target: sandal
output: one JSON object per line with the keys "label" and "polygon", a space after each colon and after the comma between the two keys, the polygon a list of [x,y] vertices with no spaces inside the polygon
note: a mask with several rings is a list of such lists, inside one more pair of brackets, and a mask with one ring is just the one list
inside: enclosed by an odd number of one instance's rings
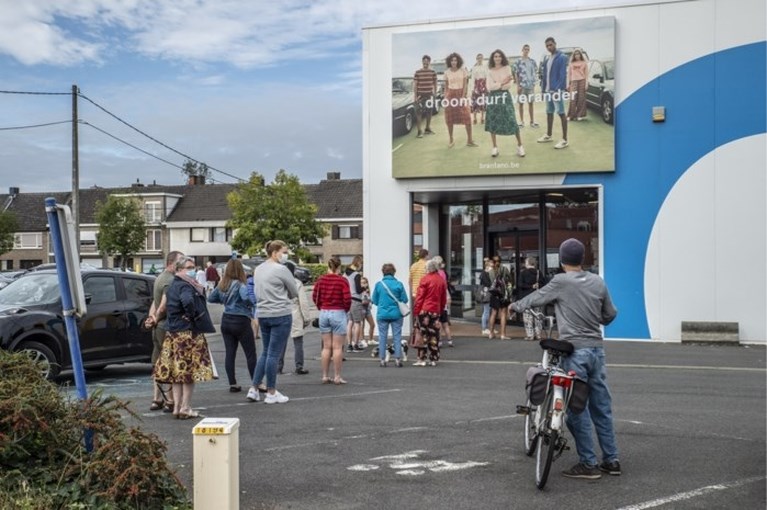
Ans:
{"label": "sandal", "polygon": [[185,420],[196,418],[204,418],[205,416],[193,410],[187,413],[185,412],[179,412],[179,413],[175,415],[177,420],[178,419]]}
{"label": "sandal", "polygon": [[329,384],[331,383],[331,379],[328,377],[323,377],[321,383],[324,384]]}
{"label": "sandal", "polygon": [[340,377],[336,377],[334,380],[334,384],[337,385],[347,384],[347,381]]}
{"label": "sandal", "polygon": [[174,409],[174,402],[172,401],[166,401],[164,405],[163,412],[166,413],[173,413]]}
{"label": "sandal", "polygon": [[161,400],[153,400],[149,408],[150,411],[155,411],[163,409],[165,403]]}

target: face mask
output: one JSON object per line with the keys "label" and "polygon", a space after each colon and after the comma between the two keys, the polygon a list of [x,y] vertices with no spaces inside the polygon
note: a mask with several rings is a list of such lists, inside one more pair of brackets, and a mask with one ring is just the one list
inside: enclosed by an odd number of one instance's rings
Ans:
{"label": "face mask", "polygon": [[187,276],[192,277],[190,278],[195,278],[196,274],[196,271],[192,269],[193,270],[187,270],[186,272]]}
{"label": "face mask", "polygon": [[279,262],[282,264],[286,264],[286,263],[288,260],[288,254],[286,253],[282,253],[280,257]]}

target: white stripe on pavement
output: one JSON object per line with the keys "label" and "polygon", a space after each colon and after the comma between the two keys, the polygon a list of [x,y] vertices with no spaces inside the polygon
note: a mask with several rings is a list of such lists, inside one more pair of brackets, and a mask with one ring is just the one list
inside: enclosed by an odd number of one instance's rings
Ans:
{"label": "white stripe on pavement", "polygon": [[708,494],[713,492],[725,490],[737,487],[765,479],[764,475],[731,482],[707,486],[685,492],[679,493],[674,495],[620,508],[617,510],[642,510],[656,507],[671,503],[690,499]]}

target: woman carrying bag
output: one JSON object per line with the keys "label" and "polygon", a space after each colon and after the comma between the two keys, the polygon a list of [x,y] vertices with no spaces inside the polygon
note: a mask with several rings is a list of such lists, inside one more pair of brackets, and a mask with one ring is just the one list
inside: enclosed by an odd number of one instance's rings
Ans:
{"label": "woman carrying bag", "polygon": [[404,316],[409,314],[408,298],[403,284],[394,277],[396,270],[395,266],[389,262],[382,266],[383,279],[376,283],[371,299],[372,303],[377,307],[376,319],[379,329],[379,345],[380,367],[387,366],[386,359],[388,330],[391,325],[395,360],[395,366],[402,367],[402,355],[401,336]]}

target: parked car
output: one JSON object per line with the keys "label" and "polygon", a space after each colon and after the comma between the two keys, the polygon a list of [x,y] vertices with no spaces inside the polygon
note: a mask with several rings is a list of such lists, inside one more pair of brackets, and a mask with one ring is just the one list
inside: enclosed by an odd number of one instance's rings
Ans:
{"label": "parked car", "polygon": [[599,112],[604,122],[610,124],[614,124],[614,60],[592,60],[589,64],[586,95],[587,106],[591,107]]}
{"label": "parked car", "polygon": [[[77,319],[81,353],[84,367],[88,369],[101,369],[111,364],[151,361],[152,343],[151,332],[142,330],[141,323],[151,307],[154,277],[134,273],[105,270],[83,270],[82,277],[88,313]],[[72,365],[57,276],[55,270],[41,270],[27,273],[0,290],[0,348],[13,351],[27,351],[35,359],[41,362],[46,378],[53,379],[63,370],[71,369]]]}
{"label": "parked car", "polygon": [[[296,265],[294,273],[295,278],[302,282],[305,285],[312,280],[311,271],[304,267]],[[242,259],[243,265],[249,266],[255,270],[255,268],[266,260],[262,257],[254,257],[256,258]]]}
{"label": "parked car", "polygon": [[406,134],[410,132],[415,124],[415,109],[413,89],[413,78],[392,78],[392,110],[393,114],[392,121],[393,135]]}

